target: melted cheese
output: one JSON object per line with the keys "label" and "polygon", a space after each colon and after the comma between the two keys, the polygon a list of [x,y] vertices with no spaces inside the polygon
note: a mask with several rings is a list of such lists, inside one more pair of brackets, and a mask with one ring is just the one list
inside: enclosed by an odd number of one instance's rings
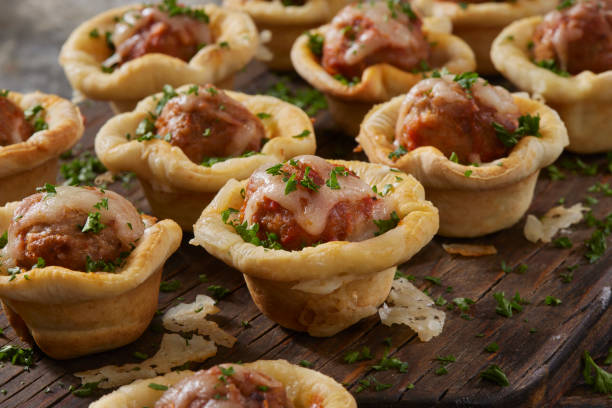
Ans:
{"label": "melted cheese", "polygon": [[[53,224],[61,222],[66,211],[75,210],[86,214],[100,212],[100,219],[103,224],[112,224],[119,240],[128,245],[139,239],[144,232],[144,225],[136,209],[129,201],[117,194],[108,190],[103,193],[98,189],[83,188],[67,186],[56,187],[57,194],[46,194],[46,198],[36,202],[23,211],[17,206],[16,213],[22,214],[21,218],[15,219],[9,228],[9,235],[8,254],[13,258],[17,258],[17,252],[18,240],[15,236],[16,231],[21,231],[25,228],[36,225]],[[93,207],[104,199],[108,198],[108,210],[103,207],[99,209]]]}
{"label": "melted cheese", "polygon": [[[267,173],[265,168],[261,168],[250,177],[257,187],[256,191],[250,197],[245,210],[245,219],[251,222],[260,202],[262,202],[265,197],[276,202],[293,214],[299,226],[312,236],[318,236],[324,231],[330,211],[341,201],[358,201],[368,197],[376,197],[369,185],[357,177],[353,176],[338,176],[338,182],[341,188],[334,190],[325,185],[320,186],[318,192],[300,187],[295,191],[285,195],[286,182],[282,182],[282,176],[274,176]],[[331,172],[335,166],[323,159],[315,156],[305,155],[294,159],[309,166],[323,178],[328,179]],[[378,199],[373,209],[373,219],[389,219],[391,212],[390,207],[386,200]],[[372,221],[371,228],[365,228],[356,235],[350,239],[356,241],[371,237],[376,228]]]}

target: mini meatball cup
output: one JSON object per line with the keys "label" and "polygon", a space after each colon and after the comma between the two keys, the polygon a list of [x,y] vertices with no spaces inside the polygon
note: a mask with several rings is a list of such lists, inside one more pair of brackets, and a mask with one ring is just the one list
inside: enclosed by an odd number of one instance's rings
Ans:
{"label": "mini meatball cup", "polygon": [[[297,72],[314,87],[325,94],[333,118],[348,134],[357,135],[362,119],[373,105],[387,101],[393,97],[406,92],[426,75],[432,72],[407,72],[384,62],[369,66],[363,71],[359,83],[351,85],[340,82],[323,68],[319,59],[310,49],[308,35],[304,34],[297,39],[291,51],[291,58]],[[442,30],[446,25],[444,20],[424,18],[423,31],[428,41],[432,44],[429,65],[434,69],[446,68],[450,72],[457,73],[475,70],[476,65],[473,52],[463,40]],[[323,26],[311,32],[323,35],[330,26]]]}
{"label": "mini meatball cup", "polygon": [[270,41],[264,44],[272,53],[272,59],[266,62],[270,68],[280,70],[292,70],[293,66],[289,56],[291,48],[296,39],[306,31],[329,21],[335,13],[353,0],[307,0],[304,5],[284,6],[280,0],[267,1],[224,0],[224,6],[245,12],[252,17],[260,31],[268,30],[271,34]]}
{"label": "mini meatball cup", "polygon": [[[240,366],[257,371],[279,382],[285,387],[288,398],[294,408],[308,408],[318,406],[328,408],[356,408],[357,405],[352,395],[340,384],[330,377],[311,369],[300,367],[283,360],[260,360],[250,363],[245,363]],[[162,396],[164,392],[150,388],[149,384],[153,383],[170,387],[191,376],[195,373],[186,369],[186,371],[174,372],[155,378],[136,381],[129,385],[124,386],[91,404],[91,408],[112,408],[120,406],[132,406],[136,407],[145,406],[153,407]]]}
{"label": "mini meatball cup", "polygon": [[516,20],[526,17],[542,14],[554,9],[560,3],[556,0],[523,0],[494,2],[496,1],[474,3],[470,2],[464,3],[452,1],[436,0],[415,0],[414,7],[426,16],[447,17],[452,21],[453,33],[465,41],[471,48],[475,54],[477,71],[482,75],[491,75],[496,74],[496,69],[491,61],[490,52],[493,41],[504,27]]}
{"label": "mini meatball cup", "polygon": [[[11,276],[6,274],[6,267],[0,267],[0,298],[9,322],[21,338],[34,341],[46,355],[56,359],[67,359],[121,347],[137,339],[147,328],[156,311],[159,288],[164,261],[179,247],[182,233],[178,225],[170,220],[159,221],[146,215],[141,215],[145,230],[121,269],[114,273],[79,271],[57,266],[37,268]],[[0,208],[0,231],[7,231],[19,202],[12,202]]]}
{"label": "mini meatball cup", "polygon": [[388,296],[397,265],[407,261],[429,242],[438,229],[438,214],[432,204],[425,200],[423,187],[411,176],[395,171],[386,166],[353,161],[328,161],[335,165],[346,167],[370,186],[376,185],[380,192],[387,183],[394,186],[386,197],[393,205],[400,220],[396,227],[378,236],[358,242],[332,241],[294,251],[271,250],[245,242],[237,232],[222,220],[222,213],[229,208],[240,208],[244,201],[241,192],[248,182],[229,181],[205,210],[194,227],[195,238],[190,243],[202,246],[211,254],[243,273],[254,302],[264,314],[284,327],[299,331],[305,331],[316,337],[332,336],[362,319],[377,313],[377,308]]}
{"label": "mini meatball cup", "polygon": [[542,137],[528,136],[521,139],[508,156],[479,166],[463,165],[452,161],[434,146],[417,147],[395,161],[388,156],[396,149],[393,144],[397,121],[405,94],[373,108],[366,116],[357,139],[371,162],[395,166],[401,170],[414,176],[424,185],[427,197],[440,211],[440,235],[451,237],[478,237],[513,226],[524,214],[532,201],[535,186],[540,170],[554,162],[568,143],[567,132],[563,123],[556,112],[539,102],[521,96],[513,95],[521,115],[540,115],[540,132]]}
{"label": "mini meatball cup", "polygon": [[522,90],[543,98],[547,104],[558,112],[567,127],[570,143],[567,150],[578,153],[596,153],[610,151],[612,147],[612,125],[610,121],[612,114],[612,70],[596,74],[590,71],[585,71],[573,76],[563,77],[547,69],[535,65],[530,59],[528,46],[536,28],[543,20],[540,16],[519,20],[505,28],[495,40],[492,47],[491,56],[496,67],[502,74]]}
{"label": "mini meatball cup", "polygon": [[42,106],[48,128],[35,132],[25,141],[4,146],[0,146],[0,205],[13,201],[19,200],[35,192],[37,187],[46,183],[55,184],[59,165],[59,155],[72,147],[81,137],[84,130],[83,121],[79,109],[68,101],[57,96],[45,94],[38,92],[23,94],[15,92],[8,92],[7,98],[14,104],[24,111],[37,105]]}
{"label": "mini meatball cup", "polygon": [[[246,157],[236,157],[206,167],[192,162],[181,149],[165,141],[157,139],[141,142],[134,139],[128,140],[126,134],[134,134],[140,122],[148,116],[148,112],[153,111],[161,95],[154,95],[141,101],[133,112],[118,115],[105,124],[96,137],[96,153],[104,164],[113,172],[134,171],[139,179],[155,215],[161,218],[169,218],[178,222],[184,230],[190,231],[204,208],[213,198],[219,189],[231,178],[246,179],[260,166],[288,159],[297,155],[315,153],[316,143],[312,123],[306,114],[300,109],[273,97],[265,96],[252,96],[240,93],[227,91],[227,95],[241,103],[253,114],[266,113],[266,117],[261,119],[268,140],[259,153]],[[176,90],[179,94],[185,92],[191,87],[187,85]]]}
{"label": "mini meatball cup", "polygon": [[[105,32],[112,32],[116,23],[116,18],[131,10],[142,9],[143,5],[135,5],[111,9],[83,23],[75,29],[61,49],[59,60],[73,89],[88,98],[109,101],[114,110],[121,112],[132,110],[138,101],[147,96],[160,91],[166,83],[176,87],[189,83],[213,83],[226,88],[232,88],[234,74],[243,68],[254,56],[259,43],[259,38],[256,27],[248,15],[240,12],[227,10],[210,3],[204,6],[194,6],[193,9],[204,10],[209,17],[209,25],[215,42],[204,46],[187,62],[171,56],[160,53],[150,53],[127,62],[110,73],[102,72],[101,65],[111,53],[103,38]],[[91,32],[99,33],[92,37]]]}

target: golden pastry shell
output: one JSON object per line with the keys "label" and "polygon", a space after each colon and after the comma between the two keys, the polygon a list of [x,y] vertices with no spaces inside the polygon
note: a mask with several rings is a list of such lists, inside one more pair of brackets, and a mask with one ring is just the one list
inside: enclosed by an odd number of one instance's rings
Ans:
{"label": "golden pastry shell", "polygon": [[[154,218],[142,215],[145,231],[123,267],[116,273],[76,271],[56,266],[47,266],[18,274],[13,279],[6,274],[0,275],[0,297],[10,322],[22,338],[27,338],[31,335],[41,350],[53,358],[66,359],[120,347],[137,339],[147,327],[156,311],[159,286],[163,264],[180,245],[182,233],[178,225],[170,220],[156,222]],[[12,202],[0,208],[0,231],[7,230],[18,202]]]}
{"label": "golden pastry shell", "polygon": [[[283,360],[260,360],[250,363],[244,363],[244,367],[256,370],[280,382],[285,386],[288,397],[296,408],[309,408],[316,406],[327,408],[356,408],[357,405],[352,395],[341,385],[332,378],[314,370],[300,367]],[[150,379],[138,380],[129,385],[124,386],[91,404],[89,408],[102,408],[154,406],[155,402],[163,395],[163,391],[154,390],[148,386],[152,383],[163,385],[170,387],[195,373],[191,371],[181,371]]]}
{"label": "golden pastry shell", "polygon": [[562,77],[549,70],[537,66],[531,61],[527,45],[531,41],[535,28],[542,22],[542,17],[536,16],[517,21],[505,28],[494,41],[491,56],[496,67],[500,72],[520,89],[542,99],[560,114],[567,128],[570,141],[569,150],[579,153],[594,153],[612,150],[612,125],[610,121],[612,114],[612,70],[596,74],[590,71],[584,71],[571,77]]}
{"label": "golden pastry shell", "polygon": [[530,204],[539,170],[555,161],[568,143],[567,131],[558,114],[553,110],[541,103],[521,96],[514,95],[514,100],[522,114],[540,115],[540,128],[541,138],[530,136],[522,138],[507,157],[477,167],[464,165],[451,161],[436,148],[431,146],[420,147],[402,156],[395,162],[388,156],[394,149],[395,129],[400,107],[406,95],[402,95],[375,107],[366,116],[357,139],[371,162],[395,166],[401,170],[414,176],[424,185],[428,197],[440,211],[440,235],[459,237],[472,237],[487,234],[510,226],[520,219]]}
{"label": "golden pastry shell", "polygon": [[83,120],[79,109],[70,102],[55,95],[44,94],[39,92],[23,94],[10,91],[6,97],[24,111],[39,104],[45,109],[45,120],[48,125],[48,129],[36,132],[23,142],[0,147],[0,205],[20,199],[35,192],[35,188],[46,183],[55,184],[58,165],[59,155],[72,147],[82,136],[84,129]]}

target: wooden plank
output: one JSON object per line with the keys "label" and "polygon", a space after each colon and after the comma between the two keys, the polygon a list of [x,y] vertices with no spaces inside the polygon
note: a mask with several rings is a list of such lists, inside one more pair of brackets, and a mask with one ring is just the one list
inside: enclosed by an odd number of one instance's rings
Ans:
{"label": "wooden plank", "polygon": [[[314,367],[344,383],[356,396],[361,407],[479,404],[501,406],[534,406],[557,401],[572,407],[580,401],[597,405],[602,400],[593,394],[562,396],[579,376],[578,369],[582,347],[597,343],[600,349],[609,346],[612,326],[608,313],[609,299],[601,296],[612,281],[612,254],[610,250],[597,264],[580,266],[571,285],[562,283],[558,276],[568,266],[584,262],[582,243],[592,231],[581,223],[571,234],[575,246],[567,250],[529,243],[522,237],[522,222],[508,230],[475,240],[451,240],[438,237],[409,262],[401,266],[402,272],[416,276],[417,286],[449,301],[456,297],[469,297],[476,301],[468,313],[474,320],[464,320],[457,311],[447,311],[447,323],[443,334],[429,343],[421,343],[409,328],[382,326],[375,315],[328,339],[318,339],[284,329],[262,316],[252,302],[240,274],[207,254],[203,249],[188,244],[190,233],[186,235],[178,252],[169,259],[164,271],[164,280],[175,279],[182,283],[178,291],[159,294],[159,309],[163,310],[182,301],[191,302],[198,293],[206,293],[210,284],[226,286],[232,292],[218,303],[222,311],[213,319],[239,339],[234,349],[220,348],[218,355],[197,368],[228,361],[250,361],[262,358],[283,358],[295,363],[307,359]],[[7,364],[0,372],[0,389],[7,389],[7,395],[0,394],[0,405],[34,407],[83,407],[93,400],[74,397],[67,388],[79,382],[70,373],[109,364],[119,364],[137,361],[132,355],[136,350],[152,355],[159,345],[160,335],[154,328],[161,324],[157,316],[148,331],[135,343],[114,351],[63,362],[53,361],[36,350],[37,362],[29,374]],[[582,201],[588,187],[596,181],[611,182],[609,173],[591,177],[568,173],[567,180],[554,182],[541,174],[530,213],[542,214],[563,196],[568,204]],[[326,112],[317,117],[318,154],[325,157],[365,159],[363,153],[354,153],[355,141],[336,128]],[[476,259],[453,257],[444,252],[441,245],[450,242],[492,243],[498,248],[500,254]],[[87,119],[87,131],[80,150],[90,150],[97,130],[111,114],[105,104],[88,102],[81,107]],[[532,303],[510,319],[496,315],[492,294],[500,291],[511,297],[517,291]],[[279,78],[255,65],[237,79],[251,93],[261,92]],[[477,374],[491,362],[503,366],[513,385],[503,389],[480,381]],[[405,374],[395,371],[373,372],[370,367],[379,360],[387,348],[390,356],[409,363]],[[127,189],[118,182],[111,187],[124,194],[142,210],[150,210],[135,180]],[[369,346],[376,359],[349,365],[343,362],[344,353]],[[372,375],[379,381],[394,386],[381,392],[357,392],[359,381]],[[448,375],[437,376],[434,371],[441,365],[433,358],[453,354],[458,360],[448,366]],[[599,203],[594,210],[596,217],[602,217],[612,210],[612,199],[598,194]],[[524,263],[530,266],[525,274],[505,274],[500,267],[502,259],[512,266]],[[1,313],[0,326],[7,328],[0,344],[19,341]],[[563,304],[555,308],[541,304],[547,294],[563,299]],[[501,345],[498,353],[490,354],[483,351],[484,346],[493,341]],[[579,342],[595,330],[601,335],[584,346]],[[441,287],[424,280],[427,275],[441,279]],[[601,155],[583,159],[589,163],[604,161]],[[382,343],[389,337],[391,346]],[[206,274],[206,283],[198,278]],[[405,390],[410,383],[415,389]]]}

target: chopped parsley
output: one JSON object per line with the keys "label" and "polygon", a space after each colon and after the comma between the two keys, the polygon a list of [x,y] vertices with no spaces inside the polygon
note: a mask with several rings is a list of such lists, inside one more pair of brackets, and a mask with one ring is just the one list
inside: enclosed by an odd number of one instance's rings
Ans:
{"label": "chopped parsley", "polygon": [[471,88],[477,81],[479,77],[476,72],[465,72],[454,76],[453,81],[458,83],[463,89],[465,89],[468,94],[471,92]]}
{"label": "chopped parsley", "polygon": [[211,285],[206,289],[210,292],[211,292],[212,296],[215,300],[219,300],[223,298],[228,295],[231,291],[228,289],[222,286],[218,285]]}
{"label": "chopped parsley", "polygon": [[62,177],[66,180],[65,184],[73,186],[86,185],[93,185],[97,176],[106,172],[107,170],[100,160],[89,152],[85,152],[81,158],[77,158],[68,163],[62,164],[60,171]]}
{"label": "chopped parsley", "polygon": [[499,350],[499,346],[496,342],[492,342],[484,348],[484,350],[490,353],[494,353],[498,351]]}
{"label": "chopped parsley", "polygon": [[373,391],[379,392],[391,388],[393,384],[382,383],[372,376],[368,376],[368,377],[359,381],[359,386],[355,390],[356,393],[359,393],[365,390],[370,389],[375,390]]}
{"label": "chopped parsley", "polygon": [[370,360],[373,358],[369,347],[363,346],[361,350],[357,351],[350,351],[346,353],[343,359],[345,363],[351,364],[359,361]]}
{"label": "chopped parsley", "polygon": [[558,75],[562,77],[570,77],[570,73],[566,71],[561,69],[557,64],[555,60],[551,59],[546,59],[544,60],[538,61],[534,61],[535,65],[542,68],[549,70],[557,75]]}
{"label": "chopped parsley", "polygon": [[389,159],[399,159],[399,158],[409,152],[401,145],[394,151],[389,153],[388,156]]}
{"label": "chopped parsley", "polygon": [[560,237],[553,240],[552,242],[555,247],[560,248],[566,248],[564,249],[572,248],[573,244],[571,240],[568,237],[564,236],[565,237]]}
{"label": "chopped parsley", "polygon": [[518,120],[519,126],[512,132],[508,131],[504,126],[496,122],[491,122],[498,138],[504,146],[510,148],[515,146],[519,141],[523,137],[530,135],[537,137],[542,137],[539,131],[540,125],[540,118],[539,114],[532,116],[528,114],[520,116]]}
{"label": "chopped parsley", "polygon": [[46,193],[45,195],[45,199],[49,197],[53,196],[57,193],[56,188],[55,186],[49,183],[44,183],[46,184],[42,187],[37,187],[36,190],[38,192],[42,192]]}
{"label": "chopped parsley", "polygon": [[454,152],[453,151],[449,157],[449,160],[455,163],[457,163],[459,162],[457,154]]}
{"label": "chopped parsley", "polygon": [[154,390],[160,391],[164,391],[168,390],[168,386],[160,384],[154,383],[150,383],[149,382],[148,387]]}
{"label": "chopped parsley", "polygon": [[575,3],[576,0],[562,0],[558,6],[557,5],[557,10],[563,10],[563,9],[572,7]]}
{"label": "chopped parsley", "polygon": [[585,351],[583,356],[584,362],[583,377],[587,385],[591,385],[594,389],[596,391],[603,394],[612,394],[612,375],[596,364],[590,355],[588,351]]}
{"label": "chopped parsley", "polygon": [[520,296],[517,292],[514,298],[509,300],[505,298],[504,292],[499,292],[492,294],[497,303],[497,305],[495,309],[496,313],[508,318],[513,316],[513,310],[520,312],[524,309],[520,304],[525,302],[520,298]]}
{"label": "chopped parsley", "polygon": [[126,260],[130,253],[131,252],[121,252],[115,261],[95,260],[95,261],[87,254],[86,261],[86,272],[113,272],[124,265]]}
{"label": "chopped parsley", "polygon": [[262,240],[258,239],[259,225],[256,223],[249,227],[247,222],[241,223],[236,220],[230,220],[231,215],[240,212],[237,210],[232,208],[228,208],[221,213],[221,216],[224,223],[233,227],[238,235],[246,242],[250,243],[257,246],[263,246],[264,248],[275,249],[283,249],[278,237],[275,233],[266,233],[266,239]]}
{"label": "chopped parsley", "polygon": [[0,97],[8,97],[8,96],[10,92],[8,89],[0,89]]}
{"label": "chopped parsley", "polygon": [[356,76],[355,76],[350,79],[346,78],[344,75],[340,74],[336,74],[332,77],[345,86],[350,87],[354,86],[360,83],[362,79]]}
{"label": "chopped parsley", "polygon": [[177,0],[163,0],[162,4],[157,6],[160,11],[165,12],[171,17],[182,15],[196,19],[204,22],[209,24],[209,17],[206,12],[202,9],[195,9],[188,6],[177,5]]}
{"label": "chopped parsley", "polygon": [[255,115],[260,119],[266,119],[271,117],[272,115],[268,113],[264,112],[260,112]]}
{"label": "chopped parsley", "polygon": [[300,139],[307,137],[311,134],[311,131],[306,129],[300,133],[293,136],[291,137],[295,138]]}
{"label": "chopped parsley", "polygon": [[471,305],[475,303],[472,299],[468,298],[454,298],[452,302],[462,311],[464,312],[468,311]]}
{"label": "chopped parsley", "polygon": [[546,297],[544,301],[545,304],[551,306],[557,306],[561,304],[562,302],[562,300],[553,296],[549,296],[551,295],[547,296]]}
{"label": "chopped parsley", "polygon": [[93,383],[88,383],[84,384],[80,387],[79,388],[72,391],[72,394],[78,397],[83,398],[90,397],[94,392],[98,390],[98,386],[99,382],[91,382]]}
{"label": "chopped parsley", "polygon": [[175,280],[168,281],[164,281],[160,283],[160,291],[165,293],[172,292],[178,290],[181,286],[181,282],[175,279]]}
{"label": "chopped parsley", "polygon": [[89,37],[92,38],[99,38],[100,35],[98,30],[96,27],[89,32]]}
{"label": "chopped parsley", "polygon": [[[99,202],[94,205],[94,208],[100,210],[103,208],[107,210],[109,209],[108,204],[108,198],[102,198]],[[130,229],[132,229],[131,224],[127,223],[130,227]]]}
{"label": "chopped parsley", "polygon": [[394,210],[391,214],[389,219],[377,220],[373,220],[374,224],[378,227],[378,231],[375,233],[375,237],[381,235],[394,228],[398,225],[400,221],[399,217]]}
{"label": "chopped parsley", "polygon": [[282,180],[286,182],[286,186],[284,192],[285,196],[291,193],[292,192],[297,190],[297,180],[295,172],[288,177],[289,178],[285,178]]}
{"label": "chopped parsley", "polygon": [[[160,115],[163,109],[169,100],[177,96],[179,96],[171,85],[167,84],[163,86],[163,93],[161,98],[158,102],[155,109],[155,114]],[[196,85],[189,89],[188,93],[192,93],[192,88],[195,88],[195,92],[197,96],[198,85]],[[138,135],[138,130],[137,133]]]}
{"label": "chopped parsley", "polygon": [[426,279],[424,280],[431,282],[436,285],[441,285],[441,279],[436,277],[431,276],[427,276],[423,278]]}
{"label": "chopped parsley", "polygon": [[81,232],[91,232],[97,234],[107,226],[100,221],[101,215],[99,211],[94,213],[89,213],[85,225],[81,228]]}
{"label": "chopped parsley", "polygon": [[313,365],[314,364],[307,360],[301,360],[299,363],[300,366],[308,368],[312,367]]}
{"label": "chopped parsley", "polygon": [[327,109],[328,105],[323,94],[311,87],[305,87],[295,90],[289,89],[289,77],[282,77],[279,81],[269,88],[266,92],[267,95],[273,96],[297,106],[305,111],[309,116],[313,117],[321,110]]}
{"label": "chopped parsley", "polygon": [[494,364],[492,364],[486,369],[480,373],[480,378],[496,384],[503,387],[507,386],[510,384],[506,375],[500,367]]}
{"label": "chopped parsley", "polygon": [[341,187],[337,179],[337,176],[348,176],[349,174],[348,170],[345,167],[341,166],[335,166],[330,172],[330,177],[326,182],[325,184],[331,189],[341,189]]}
{"label": "chopped parsley", "polygon": [[6,231],[1,235],[0,236],[0,249],[3,249],[8,243],[8,231]]}
{"label": "chopped parsley", "polygon": [[324,38],[321,34],[313,32],[307,32],[308,40],[308,45],[312,53],[317,56],[322,56],[323,52]]}
{"label": "chopped parsley", "polygon": [[14,365],[24,366],[27,370],[28,368],[34,365],[33,349],[29,348],[23,348],[10,344],[8,344],[0,348],[0,361],[7,361]]}
{"label": "chopped parsley", "polygon": [[608,230],[599,229],[595,230],[589,239],[585,243],[587,250],[585,256],[589,261],[589,263],[594,263],[600,259],[604,254],[607,248],[606,235],[610,235],[609,226],[608,225]]}
{"label": "chopped parsley", "polygon": [[380,361],[375,365],[370,367],[376,371],[383,371],[395,369],[402,373],[406,373],[408,370],[408,363],[402,361],[397,358],[392,358],[388,357],[389,350],[386,349]]}
{"label": "chopped parsley", "polygon": [[412,282],[416,281],[416,277],[412,275],[408,275],[402,272],[398,271],[396,271],[395,274],[394,279],[398,279],[402,278]]}
{"label": "chopped parsley", "polygon": [[38,104],[24,111],[24,116],[26,120],[32,122],[35,132],[48,129],[48,125],[45,121],[42,116],[44,115],[45,110],[43,106]]}

